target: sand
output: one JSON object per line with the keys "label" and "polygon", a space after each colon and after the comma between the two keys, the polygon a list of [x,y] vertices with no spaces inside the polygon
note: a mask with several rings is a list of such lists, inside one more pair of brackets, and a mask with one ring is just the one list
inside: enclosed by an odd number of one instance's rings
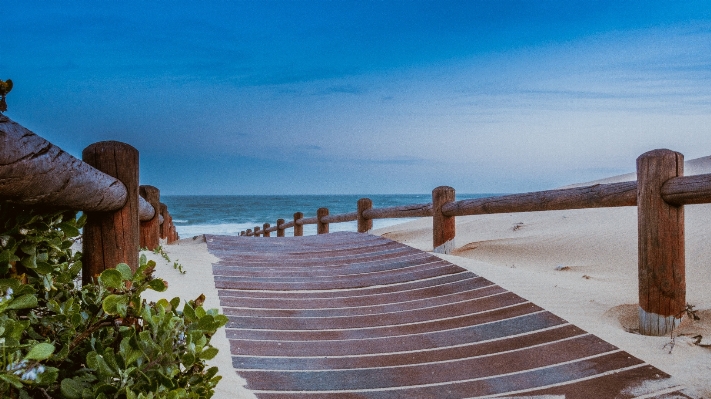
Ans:
{"label": "sand", "polygon": [[[711,205],[686,206],[687,302],[693,306],[701,320],[696,321],[686,318],[672,336],[648,337],[637,334],[637,216],[635,207],[521,213],[459,217],[456,222],[457,234],[455,242],[457,248],[453,254],[439,256],[490,280],[613,344],[669,374],[694,397],[711,399],[711,348],[703,345],[711,345],[711,212]],[[207,251],[206,244],[200,240],[187,239],[165,247],[170,259],[183,264],[186,274],[182,275],[156,254],[148,255],[159,263],[157,274],[170,282],[170,289],[160,297],[194,298],[205,292],[207,307],[220,308],[211,273],[211,263],[218,260]],[[245,381],[232,372],[227,340],[223,329],[212,339],[215,345],[223,349],[213,363],[219,366],[224,379],[219,385],[215,398],[255,398],[250,392],[243,388]],[[432,251],[432,218],[423,218],[412,222],[380,229],[373,232],[425,251]],[[686,174],[711,173],[711,156],[686,162]],[[636,175],[629,174],[571,186],[634,180]]]}
{"label": "sand", "polygon": [[[216,308],[222,312],[219,302],[218,293],[214,283],[211,264],[220,260],[209,253],[203,238],[194,239],[191,238],[180,240],[170,245],[163,246],[171,262],[166,261],[161,255],[148,251],[140,252],[156,262],[155,276],[166,280],[170,287],[164,292],[149,291],[144,294],[144,298],[155,301],[161,298],[170,299],[177,296],[184,300],[194,299],[203,293],[206,298],[203,306],[207,309]],[[221,370],[218,374],[223,377],[215,391],[214,399],[257,399],[252,392],[244,388],[246,381],[237,375],[232,367],[231,356],[229,352],[229,344],[223,327],[212,337],[211,344],[219,349],[218,355],[207,363],[212,366],[216,366]],[[182,265],[185,274],[181,274],[173,265],[174,261]]]}
{"label": "sand", "polygon": [[[456,221],[456,249],[453,254],[440,256],[488,279],[594,334],[670,374],[694,396],[711,398],[711,348],[701,345],[711,345],[711,232],[711,205],[685,206],[687,302],[693,306],[700,321],[685,319],[672,337],[648,337],[637,334],[637,211],[635,207],[536,212],[458,217]],[[381,235],[425,251],[432,251],[432,218],[423,218],[415,221],[374,231]],[[711,173],[711,156],[687,162],[685,174]],[[634,173],[593,182],[608,183],[636,179]],[[572,186],[585,186],[589,182]]]}

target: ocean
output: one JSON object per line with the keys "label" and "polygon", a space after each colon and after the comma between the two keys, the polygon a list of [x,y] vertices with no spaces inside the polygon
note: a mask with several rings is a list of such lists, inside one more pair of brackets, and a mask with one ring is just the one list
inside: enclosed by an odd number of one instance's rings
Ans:
{"label": "ocean", "polygon": [[[181,239],[202,234],[229,235],[238,235],[242,231],[269,223],[273,226],[280,217],[288,222],[293,219],[294,212],[303,212],[306,218],[316,216],[316,210],[321,207],[327,207],[331,215],[354,212],[358,198],[368,197],[373,201],[373,208],[379,208],[415,204],[431,203],[431,194],[388,195],[260,195],[238,196],[176,196],[166,195],[161,197],[161,201],[167,205]],[[373,221],[373,228],[376,229],[413,220],[411,217],[402,219],[377,219]],[[330,224],[329,228],[330,232],[341,231],[357,231],[356,221],[342,223]],[[457,200],[495,196],[498,194],[457,194]],[[316,225],[304,225],[304,235],[316,235]],[[293,237],[293,228],[285,230],[285,235]]]}

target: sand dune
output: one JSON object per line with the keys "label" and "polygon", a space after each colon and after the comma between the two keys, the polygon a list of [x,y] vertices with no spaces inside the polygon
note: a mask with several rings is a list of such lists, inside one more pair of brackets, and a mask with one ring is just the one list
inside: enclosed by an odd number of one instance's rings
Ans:
{"label": "sand dune", "polygon": [[[699,397],[711,397],[711,348],[701,346],[711,344],[711,228],[711,205],[693,205],[685,207],[686,227],[687,302],[694,306],[701,321],[686,319],[672,337],[647,337],[636,334],[637,316],[637,213],[636,207],[591,209],[457,217],[456,252],[442,257],[487,278],[593,333],[670,374],[689,387],[691,393]],[[432,251],[432,218],[423,219],[374,231],[384,236],[423,250]],[[685,162],[685,175],[711,173],[711,156]],[[633,180],[637,177],[633,173],[567,187]]]}

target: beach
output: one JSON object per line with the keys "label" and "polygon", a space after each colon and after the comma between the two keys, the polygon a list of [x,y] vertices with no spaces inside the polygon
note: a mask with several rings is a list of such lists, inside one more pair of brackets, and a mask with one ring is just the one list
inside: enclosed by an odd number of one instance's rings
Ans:
{"label": "beach", "polygon": [[[607,208],[458,217],[456,221],[456,250],[450,255],[437,255],[482,276],[523,297],[669,374],[694,397],[711,397],[711,347],[711,273],[708,268],[711,263],[711,205],[685,206],[687,300],[699,321],[686,316],[671,336],[653,337],[637,334],[637,207]],[[218,259],[208,253],[202,237],[184,239],[164,247],[172,262],[167,262],[155,253],[147,255],[159,263],[157,274],[170,282],[168,291],[157,296],[192,298],[206,293],[206,307],[218,308],[219,304],[211,273],[211,264]],[[432,251],[432,218],[421,219],[372,231],[376,234],[425,251]],[[231,365],[223,329],[213,339],[216,346],[224,348],[213,362],[219,365],[223,379],[214,398],[255,397],[243,387],[245,382],[230,370]],[[710,173],[709,158],[687,162],[687,174]],[[600,180],[601,183],[628,180],[635,175]],[[187,273],[181,275],[172,265],[173,261],[180,263]]]}

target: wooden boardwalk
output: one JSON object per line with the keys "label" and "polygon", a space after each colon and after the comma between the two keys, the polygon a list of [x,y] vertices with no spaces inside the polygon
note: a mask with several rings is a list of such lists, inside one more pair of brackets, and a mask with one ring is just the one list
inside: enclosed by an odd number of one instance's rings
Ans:
{"label": "wooden boardwalk", "polygon": [[424,252],[378,236],[354,233],[333,233],[324,235],[287,238],[261,238],[206,235],[208,250],[222,260],[212,266],[222,307],[230,319],[227,330],[235,371],[248,381],[247,387],[260,398],[453,398],[537,396],[559,398],[687,398],[670,381],[668,375],[528,301],[460,267]]}

